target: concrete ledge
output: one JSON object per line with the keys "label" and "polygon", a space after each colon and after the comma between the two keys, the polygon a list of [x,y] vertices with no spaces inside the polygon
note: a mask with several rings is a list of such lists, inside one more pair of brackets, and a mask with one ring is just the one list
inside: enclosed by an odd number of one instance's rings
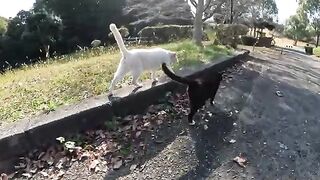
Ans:
{"label": "concrete ledge", "polygon": [[[22,155],[33,149],[45,146],[46,144],[55,143],[55,138],[61,136],[66,136],[102,126],[106,121],[111,120],[113,116],[125,116],[131,114],[136,114],[143,113],[147,108],[149,106],[158,102],[160,98],[163,98],[167,92],[181,91],[185,89],[183,85],[172,81],[162,80],[159,84],[151,88],[150,89],[151,84],[150,80],[142,89],[135,93],[128,95],[132,90],[132,87],[123,88],[114,93],[121,98],[110,102],[106,95],[91,98],[78,104],[62,108],[56,111],[31,120],[22,121],[0,128],[0,172],[12,172],[13,165],[18,159]],[[199,68],[202,70],[187,76],[193,78],[198,77],[204,74],[209,75],[215,71],[221,71],[239,62],[244,58],[248,56],[249,52],[245,51],[237,54],[236,56],[226,59],[220,60]]]}

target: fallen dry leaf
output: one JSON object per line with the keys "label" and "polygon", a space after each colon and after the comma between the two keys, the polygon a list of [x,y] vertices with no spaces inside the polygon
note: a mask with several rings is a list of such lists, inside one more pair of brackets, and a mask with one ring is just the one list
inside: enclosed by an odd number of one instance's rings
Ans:
{"label": "fallen dry leaf", "polygon": [[137,138],[141,135],[141,131],[137,131],[135,135],[136,139]]}
{"label": "fallen dry leaf", "polygon": [[41,159],[45,156],[46,152],[41,152],[38,157],[38,161],[39,160]]}
{"label": "fallen dry leaf", "polygon": [[32,178],[32,175],[29,173],[23,173],[22,176],[28,178]]}
{"label": "fallen dry leaf", "polygon": [[61,143],[65,142],[65,138],[63,137],[59,137],[55,139]]}
{"label": "fallen dry leaf", "polygon": [[1,180],[8,180],[8,178],[7,174],[3,173],[1,175]]}
{"label": "fallen dry leaf", "polygon": [[49,176],[47,172],[41,171],[40,174],[44,177],[48,177]]}
{"label": "fallen dry leaf", "polygon": [[237,163],[238,165],[242,167],[246,167],[247,159],[240,154],[240,155],[234,158],[233,161]]}
{"label": "fallen dry leaf", "polygon": [[116,164],[113,165],[113,169],[116,170],[120,169],[121,165],[122,167],[123,162],[124,161],[120,160],[114,163]]}
{"label": "fallen dry leaf", "polygon": [[159,125],[163,124],[163,121],[161,120],[157,120],[157,125]]}
{"label": "fallen dry leaf", "polygon": [[37,172],[37,168],[35,167],[31,169],[30,168],[30,173],[35,174]]}
{"label": "fallen dry leaf", "polygon": [[61,169],[62,169],[68,160],[68,158],[66,157],[64,157],[60,159],[56,165],[56,168]]}
{"label": "fallen dry leaf", "polygon": [[95,171],[95,169],[100,162],[99,160],[95,160],[91,162],[89,166],[89,170],[92,171],[92,170]]}
{"label": "fallen dry leaf", "polygon": [[91,153],[87,151],[83,152],[85,153],[82,153],[79,159],[81,162],[81,160],[89,158],[91,155]]}
{"label": "fallen dry leaf", "polygon": [[130,171],[134,171],[137,167],[137,165],[135,164],[131,166],[130,167]]}
{"label": "fallen dry leaf", "polygon": [[62,170],[61,169],[57,175],[58,178],[60,178],[66,173]]}
{"label": "fallen dry leaf", "polygon": [[96,167],[94,171],[96,173],[102,170],[98,167]]}
{"label": "fallen dry leaf", "polygon": [[144,125],[144,127],[149,127],[150,126],[150,122],[146,122]]}
{"label": "fallen dry leaf", "polygon": [[14,166],[15,169],[22,169],[26,168],[26,164],[20,162],[18,165]]}

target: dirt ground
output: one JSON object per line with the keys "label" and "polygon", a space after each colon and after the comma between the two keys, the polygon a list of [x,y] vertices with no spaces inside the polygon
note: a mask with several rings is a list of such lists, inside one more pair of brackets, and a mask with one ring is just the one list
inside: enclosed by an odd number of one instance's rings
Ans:
{"label": "dirt ground", "polygon": [[[215,106],[208,106],[195,116],[197,123],[196,127],[188,127],[186,117],[187,108],[180,116],[166,116],[164,123],[145,133],[142,140],[146,146],[143,154],[135,157],[133,161],[124,165],[120,170],[95,173],[90,173],[85,165],[77,162],[69,168],[61,179],[189,179],[221,179],[225,180],[234,179],[302,179],[306,180],[313,179],[320,179],[320,133],[319,129],[320,123],[320,61],[316,61],[306,56],[291,52],[286,52],[281,55],[279,51],[263,48],[256,48],[248,60],[228,73],[227,77],[222,83],[215,99]],[[246,167],[241,167],[232,160],[241,154],[247,161]],[[36,175],[34,179],[46,179]],[[163,110],[167,110],[165,105]]]}

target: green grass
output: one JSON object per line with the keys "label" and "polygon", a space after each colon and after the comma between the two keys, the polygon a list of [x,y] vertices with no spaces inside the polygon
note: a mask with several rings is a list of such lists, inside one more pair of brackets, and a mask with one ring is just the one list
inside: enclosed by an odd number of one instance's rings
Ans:
{"label": "green grass", "polygon": [[320,47],[316,48],[315,47],[313,53],[314,51],[314,55],[317,55],[315,56],[320,57]]}
{"label": "green grass", "polygon": [[[55,59],[51,59],[46,62],[24,67],[14,70],[9,70],[0,77],[0,123],[8,123],[37,115],[41,113],[52,111],[61,106],[75,103],[87,98],[105,93],[119,62],[120,54],[117,48],[111,47],[99,50],[91,50],[87,52],[79,52]],[[207,62],[223,55],[229,54],[231,52],[222,46],[217,46],[209,45],[201,49],[189,41],[185,41],[161,45],[161,47],[172,50],[177,52],[179,60],[178,66],[189,66]],[[146,73],[140,78],[144,80],[151,77]],[[130,80],[126,77],[122,83],[128,83]]]}

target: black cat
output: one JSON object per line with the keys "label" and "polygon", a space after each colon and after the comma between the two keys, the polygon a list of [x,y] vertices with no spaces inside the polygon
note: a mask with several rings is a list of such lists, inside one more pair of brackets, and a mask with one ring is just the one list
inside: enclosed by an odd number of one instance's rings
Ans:
{"label": "black cat", "polygon": [[206,76],[207,77],[200,77],[196,79],[191,79],[177,76],[173,72],[169,70],[165,63],[162,64],[162,69],[166,75],[175,81],[188,85],[188,93],[189,99],[190,111],[188,115],[188,121],[190,125],[195,125],[195,121],[193,119],[194,114],[203,106],[204,106],[206,101],[210,98],[210,104],[213,105],[213,101],[222,79],[222,73],[216,72],[212,74],[210,74],[210,77]]}

